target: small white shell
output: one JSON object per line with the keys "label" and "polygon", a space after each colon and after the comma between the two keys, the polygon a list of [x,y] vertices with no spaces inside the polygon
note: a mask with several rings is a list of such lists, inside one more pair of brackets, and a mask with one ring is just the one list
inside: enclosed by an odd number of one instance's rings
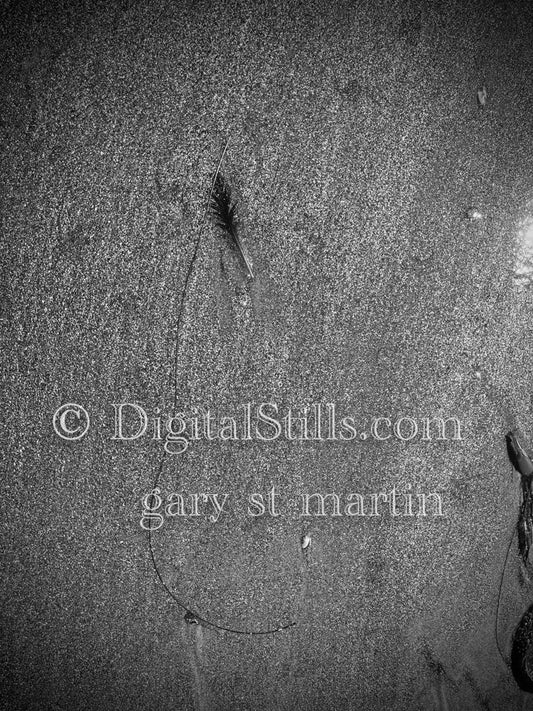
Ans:
{"label": "small white shell", "polygon": [[302,537],[301,542],[301,546],[303,550],[307,549],[309,546],[311,542],[311,537],[307,534]]}
{"label": "small white shell", "polygon": [[477,221],[483,219],[483,215],[480,211],[473,208],[469,208],[466,214],[467,218],[473,221]]}

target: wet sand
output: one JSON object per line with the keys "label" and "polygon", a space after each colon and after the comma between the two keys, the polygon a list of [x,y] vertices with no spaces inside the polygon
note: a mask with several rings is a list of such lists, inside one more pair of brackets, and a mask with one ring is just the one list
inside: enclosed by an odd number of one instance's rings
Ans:
{"label": "wet sand", "polygon": [[[2,627],[3,709],[527,709],[533,702],[517,686],[496,647],[495,618],[503,562],[519,509],[519,481],[506,456],[504,434],[516,427],[524,447],[532,448],[532,290],[517,287],[513,275],[520,224],[531,215],[532,12],[526,3],[358,4],[292,3],[129,3],[85,3],[84,11],[7,6],[3,55],[3,194],[2,293],[4,424]],[[283,410],[330,402],[362,424],[354,441],[194,440],[184,453],[164,456],[163,442],[144,437],[130,443],[113,440],[113,403],[138,402],[149,412],[190,413],[194,406],[230,415],[242,403],[274,402]],[[444,516],[406,516],[299,516],[298,499],[306,493],[388,492],[393,487],[441,494]],[[213,523],[207,515],[170,517],[151,536],[154,557],[168,595],[153,569],[147,532],[141,528],[142,500],[157,480],[162,494],[227,493],[227,510]],[[402,418],[457,417],[462,423],[462,441],[360,439],[373,417]],[[220,169],[238,201],[239,235],[254,265],[254,281],[205,211],[211,179],[226,145]],[[497,641],[508,658],[513,630],[533,597],[514,543],[502,585]],[[91,415],[91,429],[80,441],[64,441],[53,432],[52,414],[63,403],[81,403]],[[248,514],[248,496],[279,491],[279,516]],[[477,91],[486,85],[486,105],[478,106]],[[185,623],[185,608],[204,621]]]}

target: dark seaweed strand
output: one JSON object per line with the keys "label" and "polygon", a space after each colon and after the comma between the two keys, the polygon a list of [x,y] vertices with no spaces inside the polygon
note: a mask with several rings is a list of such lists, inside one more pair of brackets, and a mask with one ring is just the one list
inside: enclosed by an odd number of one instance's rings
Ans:
{"label": "dark seaweed strand", "polygon": [[513,532],[510,537],[509,542],[507,546],[506,553],[500,579],[498,593],[495,621],[495,640],[498,651],[503,661],[507,667],[510,667],[510,662],[505,656],[500,646],[498,633],[499,615],[501,604],[501,598],[507,565],[510,553],[517,531],[516,524],[513,528]]}
{"label": "dark seaweed strand", "polygon": [[[501,598],[506,571],[507,566],[512,546],[516,536],[519,535],[519,521],[514,526],[507,547],[500,579],[498,592],[497,605],[495,619],[495,639],[499,654],[507,667],[510,667],[510,662],[505,656],[500,646],[498,633],[500,606],[501,608]],[[518,471],[518,467],[516,466],[514,457],[509,455],[513,468]],[[523,551],[519,540],[519,552],[523,560]],[[522,510],[524,504],[522,500],[521,508]],[[524,563],[527,564],[527,557]]]}
{"label": "dark seaweed strand", "polygon": [[[148,534],[149,550],[153,567],[157,577],[165,591],[175,603],[185,611],[185,620],[200,623],[209,627],[235,634],[246,635],[264,635],[273,634],[290,628],[296,625],[296,622],[291,622],[273,629],[261,630],[244,630],[227,627],[213,622],[196,614],[181,600],[175,594],[168,586],[161,574],[156,561],[152,540],[152,531],[149,527]],[[177,401],[177,385],[176,378],[179,349],[179,334],[183,313],[183,309],[189,283],[197,257],[201,236],[201,232],[196,241],[193,253],[184,282],[176,324],[176,342],[173,374],[174,390],[172,412],[175,416]],[[217,180],[220,175],[220,167],[229,143],[228,138],[212,181],[208,204],[210,204],[215,193]],[[163,451],[152,491],[157,488],[161,477],[167,452]],[[230,205],[226,215],[227,219],[234,220],[235,207]],[[207,207],[203,217],[204,223],[207,212]],[[231,197],[228,189],[227,195]],[[226,204],[231,204],[231,199]]]}
{"label": "dark seaweed strand", "polygon": [[525,565],[527,565],[532,541],[533,531],[533,500],[531,486],[531,477],[521,474],[522,503],[521,504],[518,525],[519,551]]}
{"label": "dark seaweed strand", "polygon": [[515,630],[511,656],[511,669],[516,682],[521,689],[530,693],[533,692],[533,679],[530,674],[527,665],[526,659],[531,648],[531,644],[533,635],[533,605],[531,605],[522,617]]}
{"label": "dark seaweed strand", "polygon": [[[505,656],[500,646],[498,632],[499,615],[501,604],[501,598],[507,565],[510,553],[515,537],[518,536],[518,546],[520,555],[526,567],[531,539],[531,528],[533,517],[532,510],[531,491],[531,487],[530,483],[522,473],[520,465],[516,455],[515,448],[510,437],[511,432],[506,435],[506,445],[507,453],[513,469],[520,474],[521,480],[522,500],[518,520],[514,527],[507,546],[504,562],[500,578],[495,619],[495,639],[499,654],[507,667],[511,667],[510,662]],[[524,533],[523,528],[525,524],[527,537],[525,541],[522,539]],[[529,521],[526,515],[526,511],[529,515]]]}

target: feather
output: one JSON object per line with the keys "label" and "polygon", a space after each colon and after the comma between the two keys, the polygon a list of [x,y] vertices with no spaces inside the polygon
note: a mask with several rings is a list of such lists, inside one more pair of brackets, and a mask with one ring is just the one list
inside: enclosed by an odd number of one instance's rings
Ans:
{"label": "feather", "polygon": [[246,255],[237,233],[237,224],[236,203],[232,202],[231,190],[221,173],[217,173],[214,179],[210,205],[210,211],[216,225],[224,231],[228,237],[231,245],[235,247],[239,253],[247,269],[250,278],[253,279],[254,275],[249,260]]}

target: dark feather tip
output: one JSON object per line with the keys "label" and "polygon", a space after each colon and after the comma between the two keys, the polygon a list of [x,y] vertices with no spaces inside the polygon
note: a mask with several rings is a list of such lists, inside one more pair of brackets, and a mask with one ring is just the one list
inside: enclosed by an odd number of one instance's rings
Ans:
{"label": "dark feather tip", "polygon": [[219,172],[216,176],[213,186],[210,205],[210,211],[216,225],[229,232],[234,231],[236,224],[236,204],[232,202],[231,189],[223,177]]}
{"label": "dark feather tip", "polygon": [[232,247],[238,251],[247,269],[250,279],[254,277],[251,265],[238,236],[237,231],[237,218],[236,203],[232,201],[231,189],[221,173],[216,173],[212,187],[209,209],[215,224],[225,232]]}

